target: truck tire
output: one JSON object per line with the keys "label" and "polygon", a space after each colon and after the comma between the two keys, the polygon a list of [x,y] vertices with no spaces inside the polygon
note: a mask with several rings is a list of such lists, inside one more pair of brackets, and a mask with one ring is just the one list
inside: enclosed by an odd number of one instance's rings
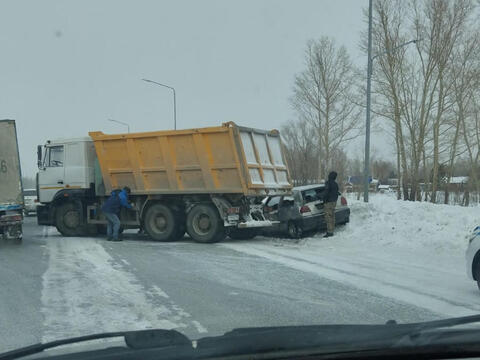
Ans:
{"label": "truck tire", "polygon": [[76,204],[71,202],[68,202],[61,205],[57,208],[55,213],[56,227],[59,232],[64,236],[81,236],[84,232],[84,228],[82,222],[82,216],[80,210]]}
{"label": "truck tire", "polygon": [[207,204],[200,204],[193,207],[188,214],[186,224],[188,233],[193,240],[200,243],[214,243],[223,240],[226,235],[222,219],[220,217],[217,210],[213,205]]}
{"label": "truck tire", "polygon": [[167,206],[158,203],[149,207],[146,211],[144,221],[144,226],[145,230],[152,239],[159,241],[175,241],[182,237],[185,232],[181,233],[181,226],[179,226],[178,215]]}
{"label": "truck tire", "polygon": [[240,240],[248,240],[252,239],[257,236],[259,232],[258,229],[252,228],[241,229],[235,228],[231,228],[228,233],[228,234],[231,239]]}

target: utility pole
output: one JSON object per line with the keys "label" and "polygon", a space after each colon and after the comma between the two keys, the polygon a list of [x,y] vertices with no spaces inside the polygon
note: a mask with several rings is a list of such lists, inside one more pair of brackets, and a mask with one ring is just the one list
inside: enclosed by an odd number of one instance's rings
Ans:
{"label": "utility pole", "polygon": [[372,51],[372,0],[369,0],[369,10],[368,33],[368,50],[367,81],[367,96],[366,119],[366,124],[365,147],[365,157],[364,180],[364,202],[368,202],[369,198],[369,179],[370,157],[370,117],[371,95],[371,86],[372,64],[371,49]]}

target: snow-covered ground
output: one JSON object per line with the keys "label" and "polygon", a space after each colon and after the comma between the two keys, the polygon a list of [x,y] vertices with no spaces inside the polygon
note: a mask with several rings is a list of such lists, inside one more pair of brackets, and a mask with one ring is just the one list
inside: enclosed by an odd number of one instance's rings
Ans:
{"label": "snow-covered ground", "polygon": [[475,283],[467,278],[465,267],[465,252],[468,242],[468,235],[480,223],[478,213],[480,209],[476,208],[413,202],[398,201],[388,194],[372,195],[368,204],[350,197],[351,221],[347,226],[338,228],[333,238],[324,239],[321,234],[298,241],[265,238],[246,242],[230,242],[222,245],[231,249],[279,262],[290,267],[351,285],[408,303],[423,307],[437,313],[441,316],[458,316],[480,312],[480,295]]}

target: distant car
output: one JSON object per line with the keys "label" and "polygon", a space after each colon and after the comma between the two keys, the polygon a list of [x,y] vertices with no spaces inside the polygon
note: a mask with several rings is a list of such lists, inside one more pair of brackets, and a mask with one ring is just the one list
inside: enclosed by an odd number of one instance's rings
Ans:
{"label": "distant car", "polygon": [[390,192],[390,186],[388,185],[379,185],[378,187],[378,191],[383,194],[384,193]]}
{"label": "distant car", "polygon": [[[279,224],[264,230],[265,234],[277,233],[286,234],[292,238],[299,238],[307,232],[318,231],[326,228],[324,209],[323,195],[325,188],[325,184],[317,184],[292,188],[293,196],[277,196],[267,197],[264,203],[264,213],[267,219],[274,221],[279,221]],[[346,199],[342,196],[339,196],[335,212],[335,218],[336,224],[345,224],[349,222],[350,212]]]}
{"label": "distant car", "polygon": [[467,274],[469,278],[476,281],[480,290],[480,226],[477,226],[474,230],[469,238],[469,244],[467,248],[466,255],[466,264]]}
{"label": "distant car", "polygon": [[31,214],[36,213],[38,202],[37,193],[36,189],[26,189],[23,191],[25,204],[24,211],[25,215],[27,215],[27,216]]}

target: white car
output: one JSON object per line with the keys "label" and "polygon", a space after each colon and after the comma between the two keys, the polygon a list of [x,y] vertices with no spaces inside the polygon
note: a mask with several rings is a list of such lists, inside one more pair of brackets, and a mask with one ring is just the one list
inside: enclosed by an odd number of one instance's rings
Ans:
{"label": "white car", "polygon": [[24,201],[25,203],[24,212],[27,217],[29,214],[36,213],[38,202],[37,193],[36,189],[24,189]]}
{"label": "white car", "polygon": [[467,274],[469,278],[476,281],[480,290],[480,226],[477,226],[474,230],[472,234],[469,239],[469,244],[466,253],[466,260]]}

